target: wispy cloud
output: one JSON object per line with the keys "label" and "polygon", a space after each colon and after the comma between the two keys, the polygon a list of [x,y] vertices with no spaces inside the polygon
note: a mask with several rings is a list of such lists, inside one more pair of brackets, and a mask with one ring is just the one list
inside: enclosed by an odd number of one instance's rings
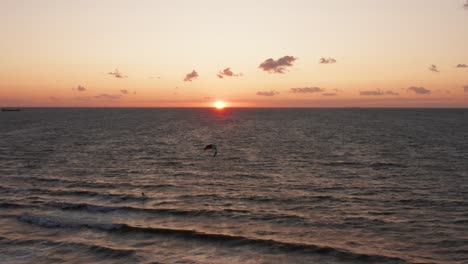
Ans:
{"label": "wispy cloud", "polygon": [[190,73],[186,74],[185,79],[184,77],[184,81],[190,81],[190,82],[195,79],[199,77],[198,73],[194,70]]}
{"label": "wispy cloud", "polygon": [[378,89],[376,90],[361,91],[360,94],[362,96],[375,96],[390,95],[397,96],[400,94],[391,90],[383,91],[379,89]]}
{"label": "wispy cloud", "polygon": [[335,93],[324,93],[321,95],[326,96],[336,96],[339,94]]}
{"label": "wispy cloud", "polygon": [[440,71],[437,66],[437,65],[432,64],[429,68],[429,70],[435,72],[439,73]]}
{"label": "wispy cloud", "polygon": [[407,91],[412,91],[418,94],[430,94],[431,92],[432,91],[423,87],[417,87],[413,86],[408,88],[407,87]]}
{"label": "wispy cloud", "polygon": [[377,90],[373,91],[360,91],[360,95],[363,96],[379,96],[384,95],[384,92],[380,90]]}
{"label": "wispy cloud", "polygon": [[293,66],[293,62],[297,60],[297,58],[292,56],[285,56],[276,60],[269,58],[259,65],[259,68],[263,69],[265,71],[272,73],[284,73],[287,67],[289,67]]}
{"label": "wispy cloud", "polygon": [[311,93],[324,92],[324,89],[317,87],[306,87],[302,88],[292,88],[290,89],[290,93]]}
{"label": "wispy cloud", "polygon": [[121,95],[115,95],[105,94],[101,94],[93,97],[96,99],[105,100],[113,100],[120,99],[121,97]]}
{"label": "wispy cloud", "polygon": [[119,91],[123,94],[128,94],[129,93],[128,90],[124,89]]}
{"label": "wispy cloud", "polygon": [[233,73],[229,67],[225,69],[221,71],[219,71],[218,75],[217,73],[218,78],[224,78],[225,76],[230,77],[235,77],[242,76],[242,73],[236,74]]}
{"label": "wispy cloud", "polygon": [[261,96],[274,96],[280,93],[274,90],[270,90],[272,91],[258,91],[256,94],[256,95]]}
{"label": "wispy cloud", "polygon": [[112,75],[116,78],[125,78],[129,76],[127,76],[122,73],[117,69],[116,69],[112,72],[107,73],[110,75]]}
{"label": "wispy cloud", "polygon": [[468,85],[465,85],[464,88],[464,92],[467,93],[468,93]]}
{"label": "wispy cloud", "polygon": [[460,68],[467,68],[468,66],[468,65],[464,64],[459,64],[455,67]]}
{"label": "wispy cloud", "polygon": [[467,1],[464,5],[464,7],[468,9],[468,0]]}
{"label": "wispy cloud", "polygon": [[398,92],[390,91],[392,90],[388,90],[384,93],[387,95],[392,95],[397,96],[400,94]]}
{"label": "wispy cloud", "polygon": [[333,64],[337,62],[336,59],[332,58],[331,57],[327,58],[322,57],[319,62],[321,64]]}
{"label": "wispy cloud", "polygon": [[53,96],[51,96],[47,98],[50,100],[57,100],[59,99]]}

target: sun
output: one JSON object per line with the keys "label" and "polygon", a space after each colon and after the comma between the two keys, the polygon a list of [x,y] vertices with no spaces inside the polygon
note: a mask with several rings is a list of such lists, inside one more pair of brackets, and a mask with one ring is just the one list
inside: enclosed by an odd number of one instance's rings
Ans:
{"label": "sun", "polygon": [[219,109],[223,109],[227,106],[226,105],[223,101],[216,101],[214,104],[214,106],[215,108],[221,110]]}

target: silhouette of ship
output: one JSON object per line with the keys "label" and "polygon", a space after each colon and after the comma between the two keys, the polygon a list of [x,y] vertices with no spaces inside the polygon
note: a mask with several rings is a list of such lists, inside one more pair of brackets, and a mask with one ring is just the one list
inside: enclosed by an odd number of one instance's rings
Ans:
{"label": "silhouette of ship", "polygon": [[17,112],[22,110],[20,109],[6,108],[2,108],[1,111],[4,112]]}

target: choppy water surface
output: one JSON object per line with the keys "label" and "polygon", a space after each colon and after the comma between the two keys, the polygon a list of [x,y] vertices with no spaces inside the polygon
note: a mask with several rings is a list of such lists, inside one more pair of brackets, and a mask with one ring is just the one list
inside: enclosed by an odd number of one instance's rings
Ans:
{"label": "choppy water surface", "polygon": [[[228,109],[221,111],[206,109],[26,109],[20,112],[0,112],[0,263],[316,263],[468,263],[468,110],[312,109]],[[219,151],[216,158],[201,150],[208,143],[217,143]]]}

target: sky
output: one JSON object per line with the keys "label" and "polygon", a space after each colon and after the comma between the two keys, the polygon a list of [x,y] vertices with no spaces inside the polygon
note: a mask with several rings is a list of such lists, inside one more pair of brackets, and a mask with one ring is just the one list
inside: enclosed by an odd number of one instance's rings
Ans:
{"label": "sky", "polygon": [[221,99],[230,107],[468,107],[468,2],[464,0],[257,0],[220,1],[216,0],[140,0],[136,1],[118,0],[41,0],[0,0],[0,106],[113,107],[206,107]]}

